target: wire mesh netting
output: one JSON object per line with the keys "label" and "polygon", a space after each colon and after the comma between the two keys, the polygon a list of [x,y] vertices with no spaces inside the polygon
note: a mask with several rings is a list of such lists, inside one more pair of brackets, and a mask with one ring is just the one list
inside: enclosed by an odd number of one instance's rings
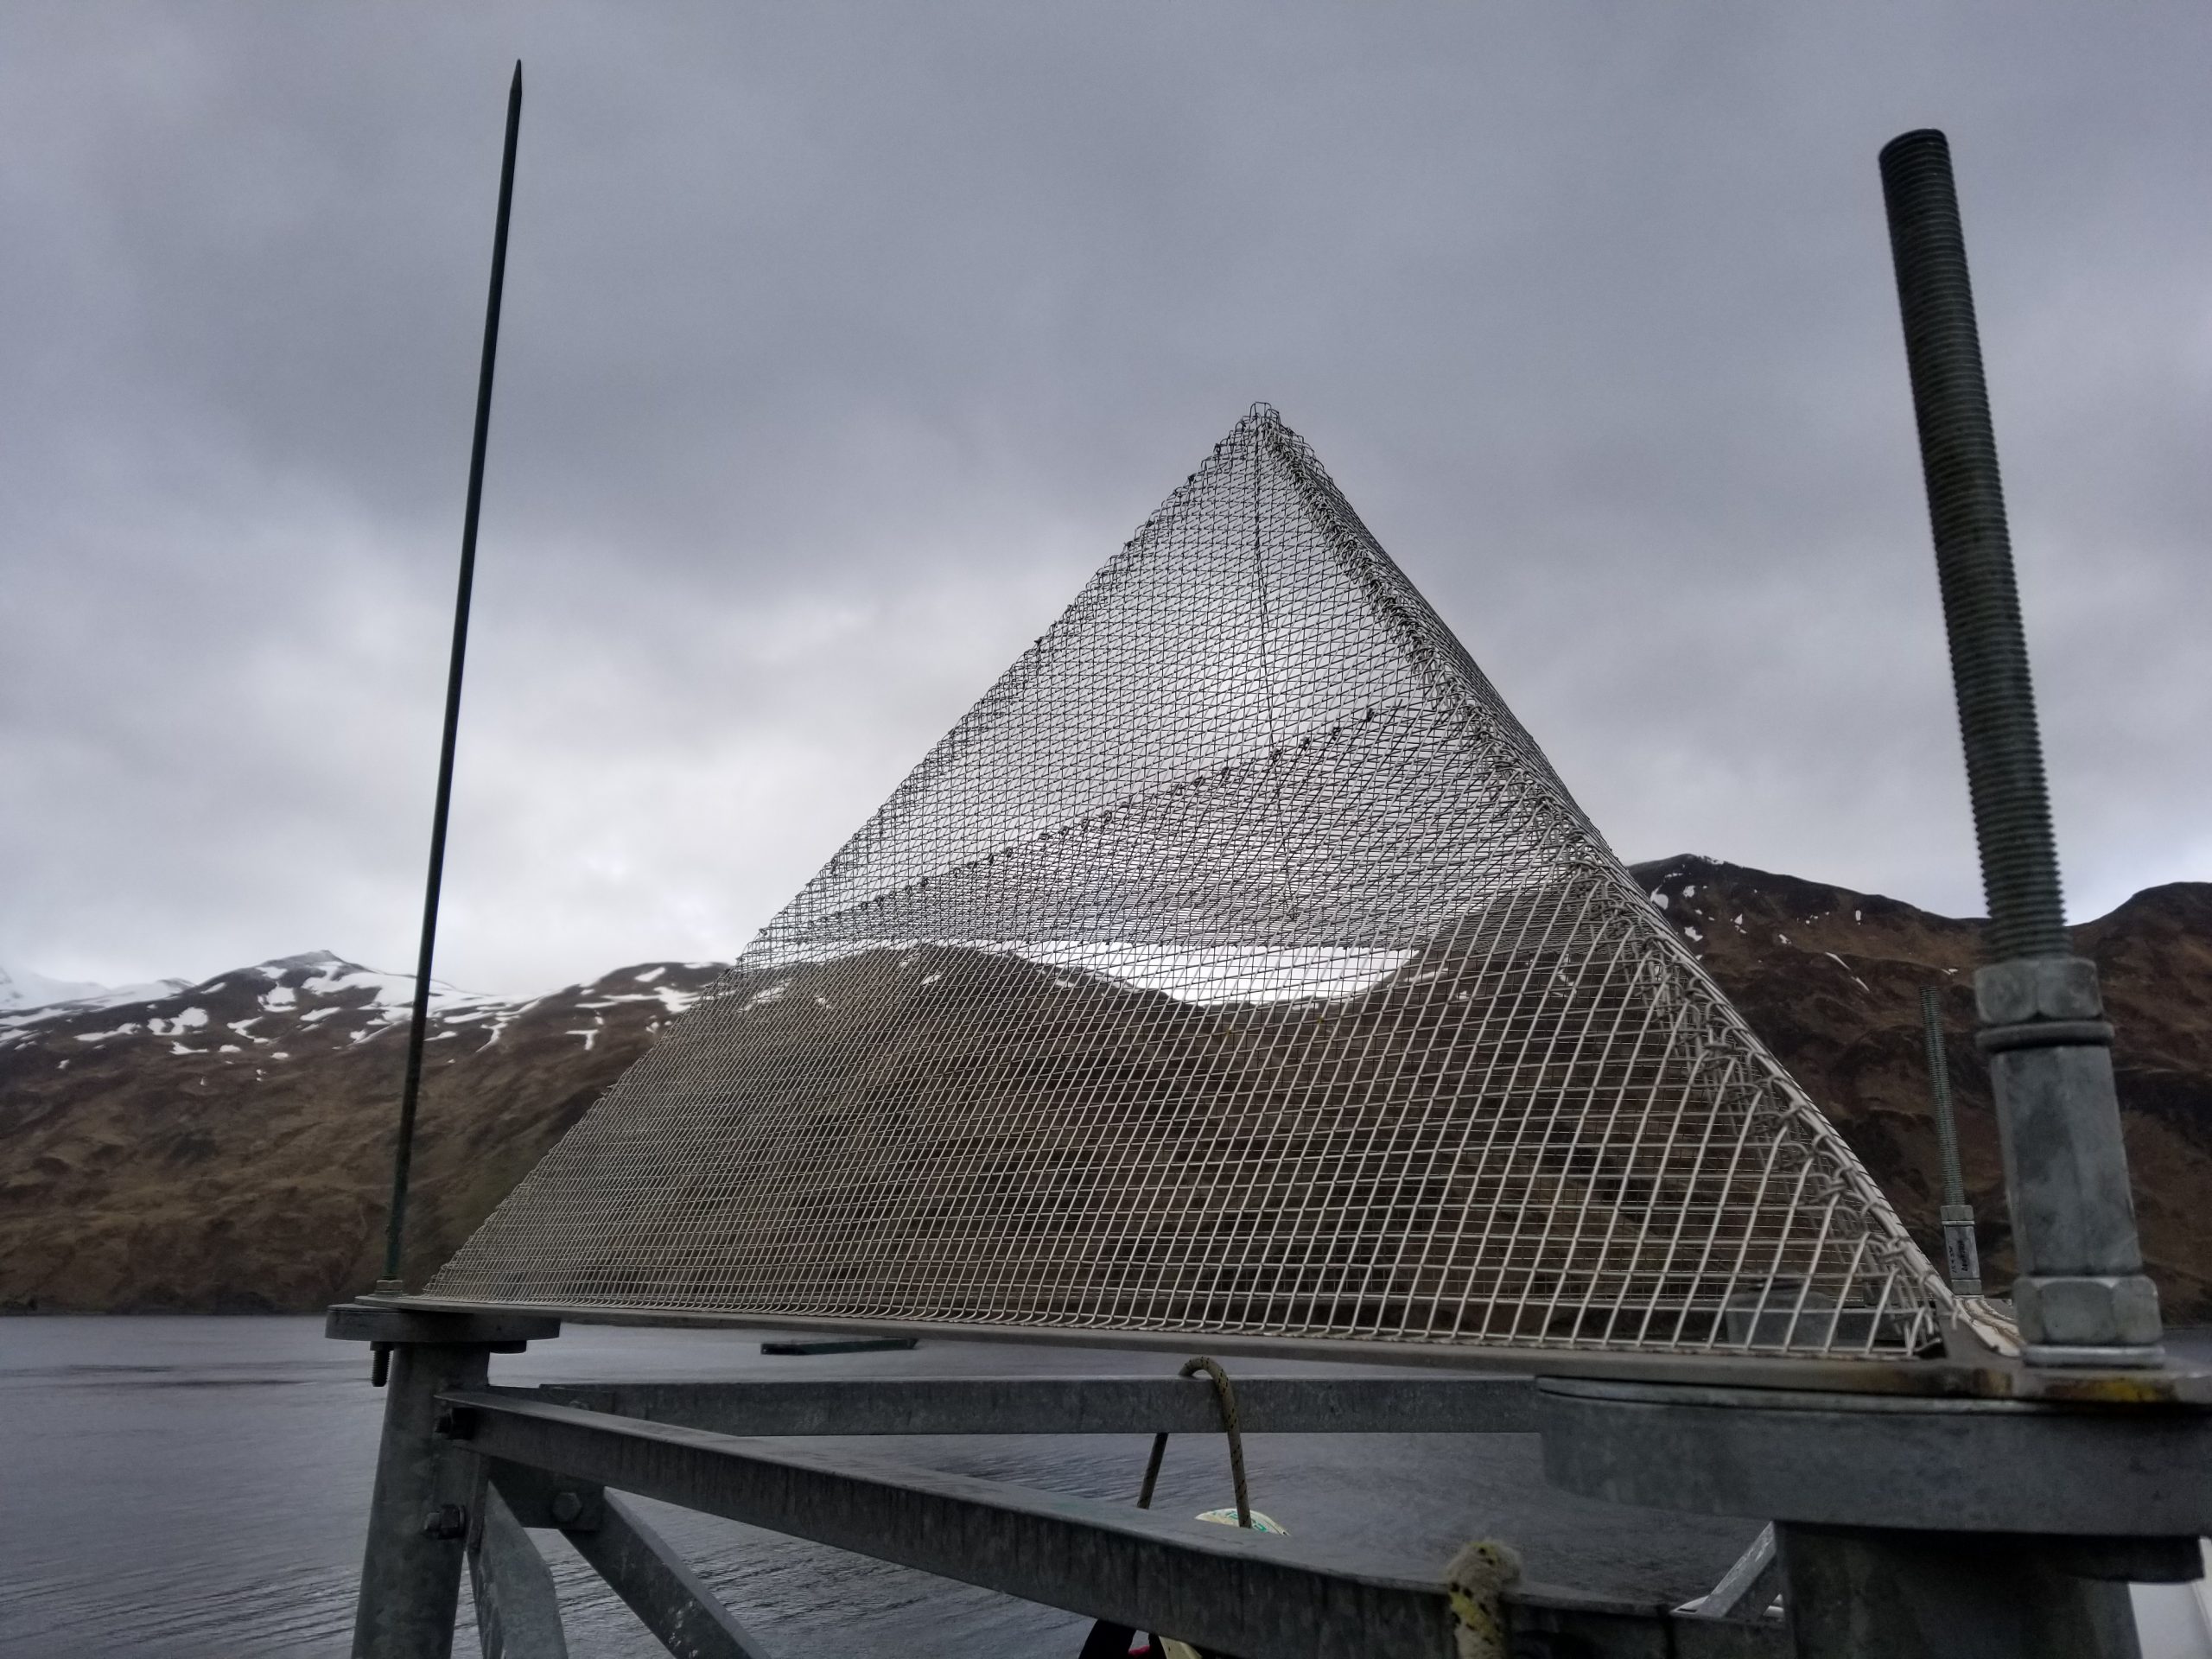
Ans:
{"label": "wire mesh netting", "polygon": [[1948,1294],[1859,1163],[1655,912],[1468,655],[1358,520],[1302,439],[1257,405],[687,1014],[599,1101],[426,1287],[428,1296],[474,1303],[1009,1326],[1069,1325],[1442,1343],[1896,1355],[1930,1345]]}

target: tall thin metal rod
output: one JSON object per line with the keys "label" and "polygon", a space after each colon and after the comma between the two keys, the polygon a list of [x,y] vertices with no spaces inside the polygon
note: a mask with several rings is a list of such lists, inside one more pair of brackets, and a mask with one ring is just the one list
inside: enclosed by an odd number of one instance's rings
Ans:
{"label": "tall thin metal rod", "polygon": [[1982,1295],[1974,1212],[1966,1197],[1948,1074],[1948,1063],[1937,988],[1924,987],[1922,993],[1924,1034],[1942,1161],[1943,1202],[1941,1213],[1948,1278],[1955,1293],[1963,1295]]}
{"label": "tall thin metal rod", "polygon": [[500,314],[523,88],[521,62],[518,60],[511,84],[467,487],[439,766],[410,1027],[394,1161],[382,1288],[399,1288],[413,1138],[418,1106],[437,918],[439,908]]}

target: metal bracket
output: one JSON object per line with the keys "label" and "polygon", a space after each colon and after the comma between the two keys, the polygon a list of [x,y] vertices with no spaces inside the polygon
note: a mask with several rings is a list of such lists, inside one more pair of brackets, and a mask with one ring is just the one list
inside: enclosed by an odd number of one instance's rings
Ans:
{"label": "metal bracket", "polygon": [[1713,1618],[1763,1618],[1782,1592],[1783,1575],[1773,1524],[1768,1523],[1707,1596],[1681,1610],[1687,1616]]}
{"label": "metal bracket", "polygon": [[560,1335],[561,1319],[546,1315],[503,1310],[428,1309],[382,1306],[359,1301],[334,1305],[327,1310],[325,1335],[331,1339],[366,1342],[374,1344],[424,1344],[483,1347],[493,1352],[521,1352],[531,1340],[550,1340]]}
{"label": "metal bracket", "polygon": [[495,1461],[489,1463],[490,1479],[521,1525],[527,1529],[581,1533],[596,1530],[601,1524],[606,1503],[603,1489],[593,1483],[573,1479],[528,1465]]}

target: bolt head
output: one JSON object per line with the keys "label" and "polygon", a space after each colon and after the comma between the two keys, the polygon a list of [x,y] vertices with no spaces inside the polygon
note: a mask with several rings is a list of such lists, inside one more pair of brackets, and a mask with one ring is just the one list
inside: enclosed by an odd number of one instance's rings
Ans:
{"label": "bolt head", "polygon": [[551,1515],[557,1523],[564,1527],[569,1525],[582,1516],[584,1507],[582,1497],[575,1491],[564,1490],[556,1493],[551,1499],[550,1506]]}
{"label": "bolt head", "polygon": [[434,1433],[442,1437],[458,1440],[467,1440],[473,1435],[475,1427],[475,1414],[470,1408],[441,1405],[434,1419]]}
{"label": "bolt head", "polygon": [[426,1516],[422,1529],[424,1535],[440,1541],[459,1540],[467,1536],[468,1518],[467,1510],[460,1504],[448,1503],[439,1505]]}

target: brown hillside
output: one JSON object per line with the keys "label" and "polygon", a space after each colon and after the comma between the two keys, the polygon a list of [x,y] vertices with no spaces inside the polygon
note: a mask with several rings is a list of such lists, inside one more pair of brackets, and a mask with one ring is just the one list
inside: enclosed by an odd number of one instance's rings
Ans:
{"label": "brown hillside", "polygon": [[[1974,1047],[1973,971],[1979,963],[1980,922],[1937,917],[1897,900],[1688,856],[1633,867],[1747,1020],[1829,1114],[1937,1260],[1941,1176],[1921,1027],[1920,988],[1941,984],[1968,1192],[1979,1215],[1986,1278],[1999,1290],[2012,1271],[1999,1147],[1986,1074]],[[2145,1253],[2173,1320],[2212,1319],[2212,884],[2176,883],[2140,892],[2107,916],[2073,929],[2076,948],[2099,963],[2117,1039],[2113,1055]]]}
{"label": "brown hillside", "polygon": [[[241,970],[154,1001],[0,1015],[0,1306],[60,1308],[308,1308],[365,1287],[376,1275],[404,1042],[404,983],[320,954]],[[1891,899],[1687,857],[1637,867],[1637,873],[1755,1028],[1836,1121],[1925,1244],[1934,1245],[1938,1168],[1919,1027],[1920,986],[1943,983],[1967,1167],[1993,1281],[2005,1275],[2001,1177],[1986,1082],[1969,1037],[1979,924],[1936,917]],[[410,1275],[419,1283],[717,969],[706,964],[631,967],[528,1002],[450,997],[439,1004],[418,1147]],[[2147,1254],[2175,1319],[2212,1316],[2212,884],[2151,888],[2075,934],[2102,969],[2119,1042],[2115,1055]]]}
{"label": "brown hillside", "polygon": [[[310,1308],[368,1287],[380,1265],[391,1143],[404,1056],[407,984],[319,952],[234,972],[156,1001],[102,1008],[42,1010],[0,1019],[0,1306],[112,1310]],[[418,1277],[452,1251],[493,1205],[719,969],[662,963],[632,968],[524,1003],[458,997],[441,1002],[429,1044],[410,1224],[410,1274]]]}

